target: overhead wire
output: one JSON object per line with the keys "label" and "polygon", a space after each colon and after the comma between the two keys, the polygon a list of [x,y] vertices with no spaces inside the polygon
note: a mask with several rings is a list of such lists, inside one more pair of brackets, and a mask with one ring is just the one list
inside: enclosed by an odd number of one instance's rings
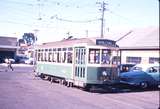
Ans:
{"label": "overhead wire", "polygon": [[100,18],[98,19],[86,20],[81,21],[79,20],[70,20],[62,18],[56,17],[57,20],[62,21],[74,23],[87,23],[96,21],[100,20]]}
{"label": "overhead wire", "polygon": [[119,17],[123,19],[129,23],[137,24],[135,23],[137,22],[133,20],[121,15],[114,12],[110,10],[109,11],[110,13]]}

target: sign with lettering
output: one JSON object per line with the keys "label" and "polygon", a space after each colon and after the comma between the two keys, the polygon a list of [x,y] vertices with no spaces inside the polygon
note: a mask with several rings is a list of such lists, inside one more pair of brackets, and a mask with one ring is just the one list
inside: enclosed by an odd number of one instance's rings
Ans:
{"label": "sign with lettering", "polygon": [[116,41],[105,39],[97,39],[96,41],[96,45],[102,45],[112,47],[117,47],[116,42]]}

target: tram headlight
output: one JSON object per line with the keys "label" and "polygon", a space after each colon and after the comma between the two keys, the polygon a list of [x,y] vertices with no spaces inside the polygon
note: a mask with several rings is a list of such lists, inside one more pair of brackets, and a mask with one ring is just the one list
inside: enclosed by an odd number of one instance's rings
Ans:
{"label": "tram headlight", "polygon": [[103,71],[102,74],[102,76],[107,76],[108,75],[106,71]]}
{"label": "tram headlight", "polygon": [[108,77],[109,75],[107,71],[102,71],[101,73],[100,80],[104,81],[108,80]]}

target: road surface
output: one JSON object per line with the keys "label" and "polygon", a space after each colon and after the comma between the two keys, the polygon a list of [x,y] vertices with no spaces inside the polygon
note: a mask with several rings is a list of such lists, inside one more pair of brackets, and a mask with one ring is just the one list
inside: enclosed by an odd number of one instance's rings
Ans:
{"label": "road surface", "polygon": [[159,105],[159,92],[157,91],[148,91],[136,92],[114,93],[94,93],[86,92],[77,88],[69,88],[56,83],[51,83],[48,81],[42,80],[39,78],[34,76],[33,69],[33,67],[29,65],[13,65],[14,69],[14,71],[9,71],[5,72],[6,67],[2,64],[0,66],[0,109],[158,109]]}

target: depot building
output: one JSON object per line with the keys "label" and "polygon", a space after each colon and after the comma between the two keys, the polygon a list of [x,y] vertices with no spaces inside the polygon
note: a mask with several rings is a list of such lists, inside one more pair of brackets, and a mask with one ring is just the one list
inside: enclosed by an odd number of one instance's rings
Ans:
{"label": "depot building", "polygon": [[13,37],[10,37],[0,36],[0,63],[4,62],[5,57],[6,58],[10,58],[14,59],[15,56],[18,48],[17,43],[17,38]]}
{"label": "depot building", "polygon": [[132,64],[142,64],[155,63],[159,63],[160,61],[160,56],[159,39],[159,28],[151,27],[147,27],[149,28],[137,29],[129,31],[126,35],[120,37],[122,38],[116,43],[119,45],[120,49],[120,60],[121,64],[131,63]]}

